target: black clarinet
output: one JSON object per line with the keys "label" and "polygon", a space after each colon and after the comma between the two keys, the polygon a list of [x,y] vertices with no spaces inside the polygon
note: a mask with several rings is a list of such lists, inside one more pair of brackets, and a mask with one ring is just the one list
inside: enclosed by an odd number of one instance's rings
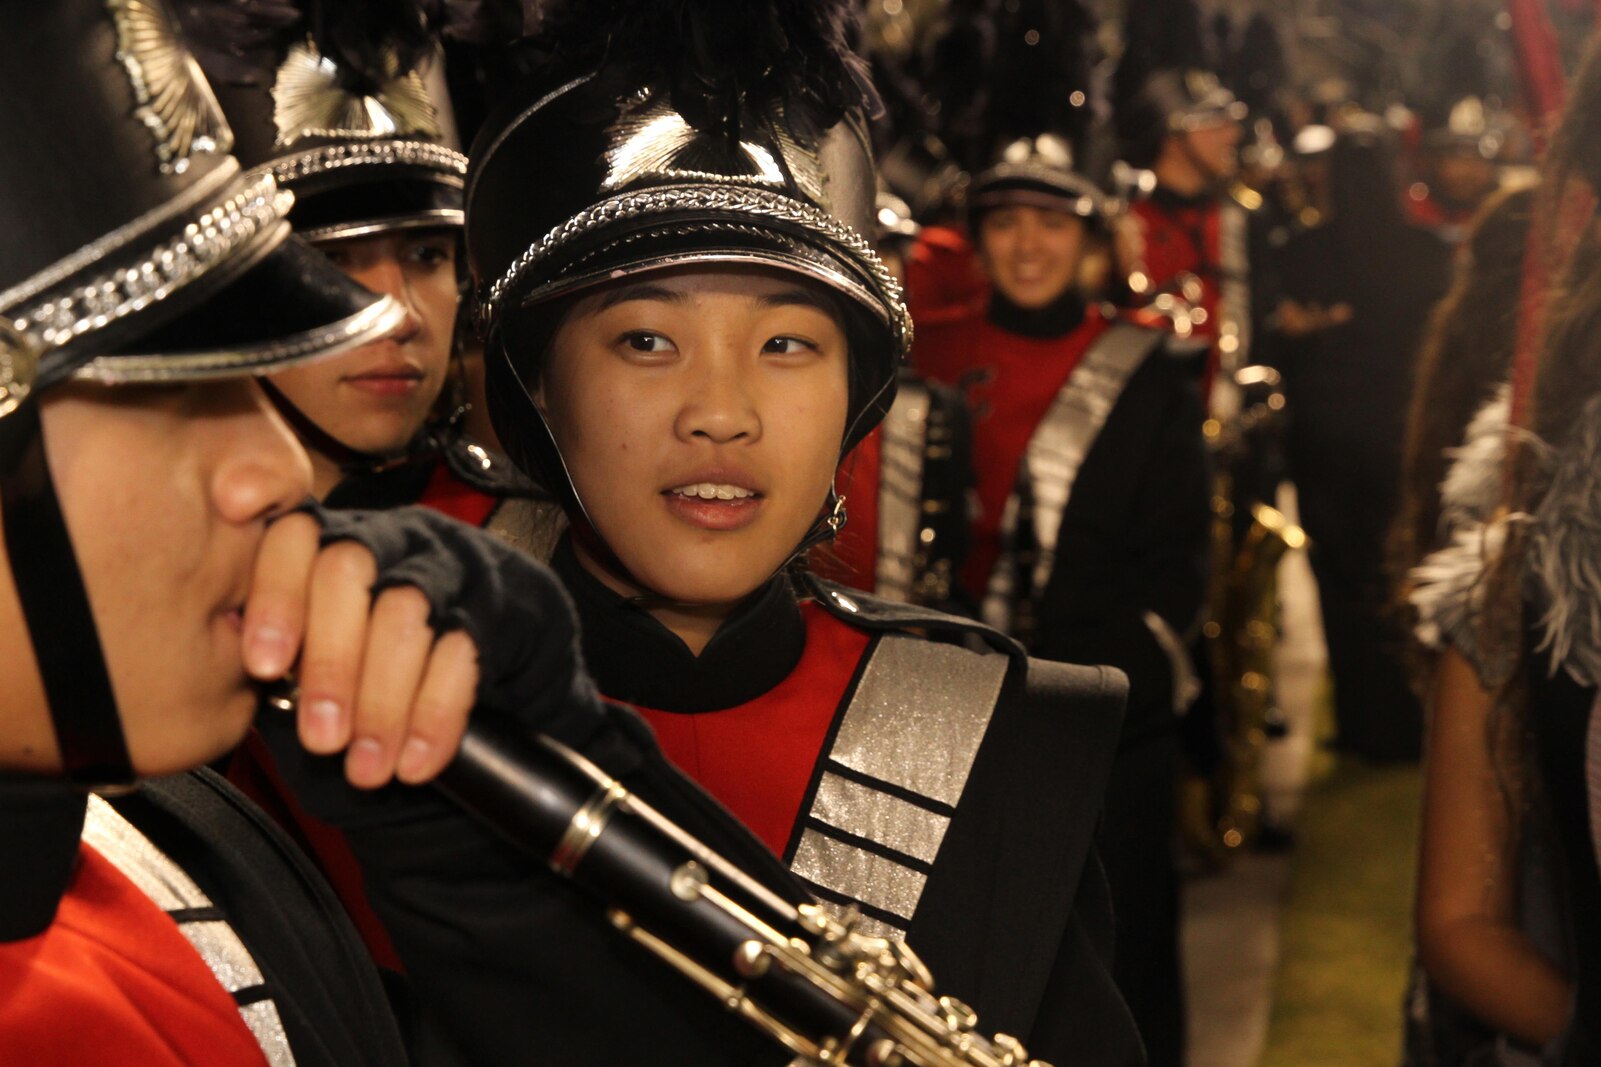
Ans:
{"label": "black clarinet", "polygon": [[615,926],[806,1061],[850,1067],[1041,1067],[1014,1037],[980,1035],[974,1011],[952,997],[935,997],[929,971],[906,944],[857,933],[851,916],[837,917],[817,903],[793,904],[760,884],[645,803],[585,758],[547,737],[530,738],[476,724],[466,732],[458,756],[435,783],[441,791],[519,848],[539,858],[601,900]]}

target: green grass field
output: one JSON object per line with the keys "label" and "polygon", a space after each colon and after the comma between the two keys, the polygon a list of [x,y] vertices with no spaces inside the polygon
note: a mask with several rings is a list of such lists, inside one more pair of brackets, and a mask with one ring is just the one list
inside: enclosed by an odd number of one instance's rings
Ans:
{"label": "green grass field", "polygon": [[1280,963],[1263,1067],[1389,1067],[1399,1062],[1403,997],[1411,955],[1411,915],[1417,843],[1420,773],[1416,768],[1373,768],[1343,759],[1311,787],[1299,823],[1299,842],[1282,920]]}

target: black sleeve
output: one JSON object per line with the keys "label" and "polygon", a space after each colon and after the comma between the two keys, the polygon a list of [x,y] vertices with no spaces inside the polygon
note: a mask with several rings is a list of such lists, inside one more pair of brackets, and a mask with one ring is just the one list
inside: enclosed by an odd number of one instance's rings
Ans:
{"label": "black sleeve", "polygon": [[[265,730],[281,770],[307,808],[343,831],[362,870],[366,892],[405,965],[413,1022],[409,1041],[419,1065],[521,1065],[535,1049],[541,1062],[568,1064],[738,1064],[788,1061],[776,1045],[611,926],[604,903],[589,896],[428,789],[395,786],[371,795],[344,788],[339,760],[298,755],[287,716]],[[631,712],[605,705],[583,754],[620,774],[630,789],[763,882],[794,899],[799,896],[786,871],[721,808],[665,761]]]}
{"label": "black sleeve", "polygon": [[[1114,431],[1110,421],[1096,447],[1106,444],[1133,451],[1143,448],[1137,468],[1118,456],[1100,457],[1110,481],[1136,480],[1127,506],[1095,543],[1070,542],[1066,525],[1054,575],[1045,595],[1053,602],[1042,607],[1040,636],[1033,653],[1045,659],[1116,666],[1130,677],[1130,692],[1124,739],[1133,740],[1172,723],[1175,679],[1174,658],[1158,639],[1145,615],[1155,614],[1182,646],[1191,637],[1205,602],[1210,544],[1210,461],[1201,429],[1202,413],[1198,392],[1174,366],[1157,366],[1139,395],[1129,391],[1119,403],[1149,408],[1128,423],[1129,432]],[[1094,486],[1082,477],[1074,492],[1099,492],[1107,482]]]}
{"label": "black sleeve", "polygon": [[[525,1064],[531,1059],[560,1064],[786,1062],[782,1049],[611,927],[604,901],[592,900],[544,865],[545,847],[537,857],[507,844],[432,789],[396,785],[366,794],[345,786],[340,757],[312,757],[299,746],[291,715],[268,714],[257,721],[279,771],[305,809],[343,832],[362,870],[365,891],[404,963],[418,1019],[412,1038],[414,1059],[423,1064]],[[378,562],[376,589],[408,584],[429,599],[435,630],[465,629],[477,644],[480,681],[477,714],[516,736],[551,736],[593,761],[703,842],[788,899],[805,898],[786,870],[739,823],[665,761],[645,724],[629,710],[601,702],[579,660],[575,614],[556,577],[544,567],[464,525],[418,509],[322,515],[325,542],[347,539],[366,545]]]}

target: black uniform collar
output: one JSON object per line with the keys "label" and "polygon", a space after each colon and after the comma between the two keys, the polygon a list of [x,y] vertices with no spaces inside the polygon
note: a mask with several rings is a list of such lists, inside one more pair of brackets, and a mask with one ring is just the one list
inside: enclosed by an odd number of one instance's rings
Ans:
{"label": "black uniform collar", "polygon": [[1183,194],[1159,183],[1150,193],[1149,199],[1161,207],[1172,210],[1177,209],[1202,209],[1216,200],[1219,194],[1213,189],[1205,188],[1194,194]]}
{"label": "black uniform collar", "polygon": [[1086,306],[1082,297],[1074,288],[1069,288],[1063,295],[1049,305],[1038,309],[1025,309],[1011,302],[997,290],[992,292],[987,317],[995,325],[1006,331],[1030,338],[1047,339],[1063,336],[1073,331],[1084,321]]}
{"label": "black uniform collar", "polygon": [[582,632],[584,659],[601,692],[611,699],[662,711],[692,713],[722,710],[744,704],[770,691],[793,671],[804,651],[806,630],[796,597],[785,575],[777,575],[753,594],[723,623],[699,657],[693,655],[683,641],[636,604],[609,589],[580,565],[568,537],[561,539],[551,563],[574,599]]}
{"label": "black uniform collar", "polygon": [[37,936],[49,927],[74,871],[86,805],[85,797],[60,780],[13,774],[0,774],[0,854],[8,857],[9,868],[0,882],[0,943]]}
{"label": "black uniform collar", "polygon": [[421,500],[441,462],[456,479],[474,489],[496,497],[538,498],[542,493],[504,457],[461,433],[456,423],[437,423],[425,428],[406,450],[406,459],[368,469],[348,470],[323,503],[330,508],[384,509],[417,503]]}
{"label": "black uniform collar", "polygon": [[326,507],[337,509],[364,509],[381,510],[413,504],[421,499],[433,476],[438,460],[436,455],[424,459],[416,459],[385,468],[347,473],[333,488],[324,502]]}

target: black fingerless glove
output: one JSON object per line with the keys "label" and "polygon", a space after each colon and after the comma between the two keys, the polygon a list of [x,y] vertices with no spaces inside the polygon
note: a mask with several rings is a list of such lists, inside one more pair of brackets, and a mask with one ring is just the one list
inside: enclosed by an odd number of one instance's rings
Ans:
{"label": "black fingerless glove", "polygon": [[[302,508],[322,524],[322,545],[354,540],[373,554],[377,567],[374,594],[396,586],[413,586],[428,599],[431,625],[438,635],[462,629],[478,649],[479,686],[474,715],[526,733],[547,735],[603,764],[616,776],[632,773],[655,747],[647,727],[633,714],[602,702],[581,662],[574,607],[551,569],[482,531],[423,507],[378,511],[326,510],[310,503]],[[377,806],[364,802],[344,786],[341,757],[312,757],[298,744],[291,716],[269,711],[257,723],[279,766],[293,781],[313,812],[337,822],[377,814]]]}
{"label": "black fingerless glove", "polygon": [[547,567],[486,533],[423,507],[408,507],[383,511],[323,511],[315,515],[323,525],[322,545],[351,540],[370,550],[378,566],[373,594],[398,586],[413,586],[425,596],[430,608],[430,624],[438,636],[460,629],[473,639],[478,651],[479,680],[477,713],[509,716],[523,727],[580,748],[588,742],[600,701],[581,663],[574,607],[556,575]]}

